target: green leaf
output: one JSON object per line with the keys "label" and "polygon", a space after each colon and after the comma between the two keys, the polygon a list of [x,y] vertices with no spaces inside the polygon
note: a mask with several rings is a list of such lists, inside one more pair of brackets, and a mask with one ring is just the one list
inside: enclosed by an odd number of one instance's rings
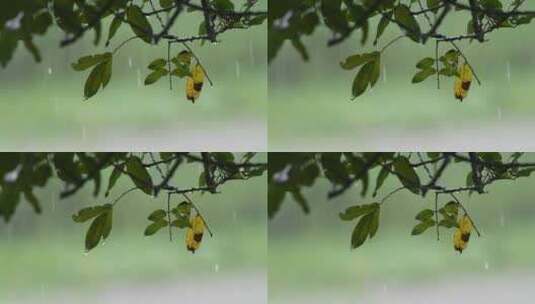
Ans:
{"label": "green leaf", "polygon": [[176,206],[172,211],[175,215],[178,218],[183,217],[188,218],[190,217],[192,205],[188,202],[184,201]]}
{"label": "green leaf", "polygon": [[457,222],[454,218],[450,217],[446,217],[439,222],[439,226],[445,227],[446,228],[450,228],[457,227],[458,223]]}
{"label": "green leaf", "polygon": [[466,186],[468,187],[472,187],[474,185],[473,176],[473,172],[471,171],[467,174],[466,181]]}
{"label": "green leaf", "polygon": [[234,4],[229,0],[213,0],[214,4],[217,10],[225,10],[230,11],[234,10]]}
{"label": "green leaf", "polygon": [[33,56],[35,61],[37,62],[41,62],[42,59],[41,56],[40,52],[36,45],[34,44],[32,39],[30,38],[28,38],[23,41],[26,48],[32,55]]}
{"label": "green leaf", "polygon": [[376,37],[374,41],[374,45],[377,45],[377,43],[379,39],[382,35],[387,27],[390,23],[390,19],[392,18],[392,12],[388,12],[390,13],[386,13],[386,15],[382,16],[382,17],[378,25],[377,30]]}
{"label": "green leaf", "polygon": [[415,219],[421,221],[426,221],[426,220],[431,218],[434,214],[434,211],[430,209],[425,209],[421,211],[416,215]]}
{"label": "green leaf", "polygon": [[370,52],[372,53],[357,54],[347,57],[345,61],[340,63],[340,65],[343,69],[347,70],[351,70],[370,61],[374,60],[378,57],[380,53],[378,52]]}
{"label": "green leaf", "polygon": [[72,63],[71,65],[74,70],[79,71],[85,70],[91,67],[103,62],[107,60],[111,60],[112,56],[111,52],[106,52],[106,53],[94,55],[90,55],[79,58],[77,62],[76,63]]}
{"label": "green leaf", "polygon": [[298,187],[297,189],[291,192],[292,196],[301,208],[305,214],[308,214],[310,212],[310,208],[306,200],[300,191]]}
{"label": "green leaf", "polygon": [[436,70],[433,68],[427,68],[425,69],[424,69],[415,74],[412,80],[412,83],[418,83],[422,82],[432,75],[436,74]]}
{"label": "green leaf", "polygon": [[454,201],[450,201],[444,207],[440,208],[443,209],[445,213],[456,216],[458,215],[459,205],[458,203]]}
{"label": "green leaf", "polygon": [[102,62],[93,68],[88,77],[85,84],[84,89],[84,95],[85,99],[89,99],[90,97],[94,96],[101,87],[104,88],[108,84],[111,77],[112,69],[112,61],[111,56],[109,59]]}
{"label": "green leaf", "polygon": [[100,215],[105,212],[110,208],[111,208],[111,205],[107,204],[106,205],[89,207],[79,210],[78,213],[72,216],[73,221],[80,223],[84,222],[90,219]]}
{"label": "green leaf", "polygon": [[7,63],[11,60],[14,53],[19,43],[18,34],[16,31],[13,31],[4,29],[0,31],[0,64],[2,67],[6,67]]}
{"label": "green leaf", "polygon": [[144,82],[145,85],[150,85],[154,83],[160,79],[162,77],[168,74],[168,71],[165,69],[158,69],[149,74],[145,79]]}
{"label": "green leaf", "polygon": [[394,10],[395,19],[402,30],[406,32],[411,39],[416,42],[420,42],[421,31],[418,23],[414,16],[411,13],[409,7],[403,4],[399,4]]}
{"label": "green leaf", "polygon": [[360,247],[365,241],[370,234],[370,225],[374,219],[374,215],[375,214],[371,213],[362,217],[358,223],[355,227],[352,234],[351,241],[351,248],[354,249]]}
{"label": "green leaf", "polygon": [[419,235],[426,231],[429,228],[435,225],[435,221],[433,220],[427,220],[425,221],[420,223],[415,226],[414,227],[411,233],[411,235]]}
{"label": "green leaf", "polygon": [[380,75],[380,69],[381,67],[380,62],[381,64],[380,56],[378,56],[377,55],[376,60],[373,61],[373,64],[370,77],[370,84],[373,88],[379,79]]}
{"label": "green leaf", "polygon": [[378,191],[382,186],[384,182],[389,175],[389,171],[391,170],[391,166],[389,165],[387,166],[382,167],[377,177],[375,191],[374,189],[373,197],[375,197],[376,196]]}
{"label": "green leaf", "polygon": [[112,61],[111,59],[101,63],[102,67],[102,88],[105,88],[109,82],[111,78],[112,72]]}
{"label": "green leaf", "polygon": [[420,69],[426,69],[432,67],[436,60],[430,57],[427,57],[421,60],[417,63],[416,67]]}
{"label": "green leaf", "polygon": [[164,68],[168,61],[162,58],[158,58],[158,59],[153,60],[148,66],[149,69],[153,70],[157,70],[163,68]]}
{"label": "green leaf", "polygon": [[40,214],[42,211],[40,204],[37,198],[32,191],[31,188],[24,191],[24,196],[27,202],[33,207],[34,211],[38,214]]}
{"label": "green leaf", "polygon": [[167,212],[165,210],[161,209],[156,209],[158,210],[153,211],[148,217],[149,220],[154,221],[158,221],[162,219],[166,216],[167,216]]}
{"label": "green leaf", "polygon": [[342,184],[346,182],[349,178],[348,171],[347,173],[346,168],[341,161],[341,153],[330,153],[323,153],[321,157],[321,163],[324,170],[324,174],[327,179],[333,183],[338,184]]}
{"label": "green leaf", "polygon": [[373,216],[369,225],[369,237],[370,239],[374,237],[378,229],[379,225],[380,208],[378,208],[373,212]]}
{"label": "green leaf", "polygon": [[420,190],[420,181],[418,176],[415,171],[412,167],[408,159],[404,156],[398,156],[394,161],[393,166],[394,164],[394,171],[403,185],[409,189],[412,193],[419,194]]}
{"label": "green leaf", "polygon": [[501,163],[502,159],[502,157],[500,153],[498,152],[481,152],[483,153],[478,153],[479,155],[484,161],[491,162]]}
{"label": "green leaf", "polygon": [[304,61],[308,61],[309,59],[309,55],[307,50],[305,46],[302,42],[299,36],[295,36],[291,41],[292,45],[301,56],[301,57]]}
{"label": "green leaf", "polygon": [[363,66],[358,73],[354,79],[353,84],[352,90],[353,98],[355,98],[363,94],[368,86],[368,85],[370,81],[373,68],[373,63],[368,62],[368,63]]}
{"label": "green leaf", "polygon": [[188,66],[184,65],[177,65],[175,69],[174,68],[170,75],[175,76],[181,78],[188,76],[191,76],[191,72]]}
{"label": "green leaf", "polygon": [[144,232],[144,233],[145,236],[149,236],[154,234],[160,230],[162,228],[168,226],[168,222],[166,220],[162,219],[159,220],[155,222],[154,222],[147,226]]}
{"label": "green leaf", "polygon": [[101,239],[103,240],[107,238],[111,232],[112,226],[113,209],[111,207],[106,209],[106,211],[98,216],[94,219],[86,233],[85,246],[86,250],[88,251],[92,249],[97,246]]}
{"label": "green leaf", "polygon": [[130,5],[126,10],[127,21],[130,25],[134,33],[143,40],[148,43],[152,43],[152,37],[153,33],[152,28],[146,17],[144,15],[140,7],[135,5]]}
{"label": "green leaf", "polygon": [[121,15],[117,16],[115,16],[110,25],[109,29],[108,36],[106,44],[109,44],[109,42],[115,35],[117,31],[120,27],[122,24]]}
{"label": "green leaf", "polygon": [[186,228],[191,226],[191,224],[188,218],[189,217],[180,216],[182,217],[179,217],[170,224],[174,227],[175,227],[182,228],[180,229]]}
{"label": "green leaf", "polygon": [[349,207],[344,211],[345,212],[339,214],[340,219],[346,221],[350,221],[355,219],[361,216],[374,212],[379,209],[380,205],[377,203],[372,203],[370,204],[357,205]]}
{"label": "green leaf", "polygon": [[233,154],[234,153],[226,152],[213,152],[215,153],[211,153],[218,162],[226,163],[230,163],[234,162],[235,158]]}
{"label": "green leaf", "polygon": [[124,165],[115,166],[109,178],[108,185],[105,195],[107,197],[119,178],[122,174],[122,172],[124,169]]}
{"label": "green leaf", "polygon": [[136,156],[131,156],[128,160],[126,164],[127,169],[126,171],[135,185],[147,194],[152,195],[152,191],[153,185],[151,177],[139,158]]}

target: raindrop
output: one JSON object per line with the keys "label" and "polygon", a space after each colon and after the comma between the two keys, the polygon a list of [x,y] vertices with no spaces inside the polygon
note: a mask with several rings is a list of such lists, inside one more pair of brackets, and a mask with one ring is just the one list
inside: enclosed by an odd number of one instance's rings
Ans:
{"label": "raindrop", "polygon": [[500,120],[501,122],[502,118],[502,112],[500,107],[498,107],[497,110],[498,120]]}
{"label": "raindrop", "polygon": [[129,68],[132,68],[132,58],[130,57],[129,56],[128,61]]}
{"label": "raindrop", "polygon": [[137,86],[140,87],[141,87],[142,84],[141,79],[141,73],[140,69],[137,69]]}
{"label": "raindrop", "polygon": [[235,211],[233,211],[233,221],[236,221],[237,219],[237,212]]}
{"label": "raindrop", "polygon": [[86,249],[83,253],[83,257],[84,255],[85,257],[89,255],[89,251],[87,250]]}
{"label": "raindrop", "polygon": [[500,217],[500,226],[503,227],[505,226],[505,218],[504,214],[501,214]]}
{"label": "raindrop", "polygon": [[214,272],[217,272],[215,273],[219,272],[219,264],[215,264],[214,267]]}
{"label": "raindrop", "polygon": [[383,74],[382,72],[383,76],[383,82],[385,83],[387,82],[387,78],[386,65],[383,65]]}
{"label": "raindrop", "polygon": [[388,289],[387,284],[384,284],[383,287],[383,292],[386,293],[387,293]]}
{"label": "raindrop", "polygon": [[489,264],[487,260],[484,265],[485,270],[489,270]]}
{"label": "raindrop", "polygon": [[239,61],[237,61],[235,62],[236,72],[236,78],[239,79],[240,77],[240,66]]}
{"label": "raindrop", "polygon": [[52,69],[50,66],[47,71],[49,75],[52,75]]}
{"label": "raindrop", "polygon": [[106,241],[102,241],[101,243],[101,247],[102,246],[106,245]]}
{"label": "raindrop", "polygon": [[506,77],[509,83],[510,83],[511,79],[511,66],[509,61],[507,61],[506,68]]}

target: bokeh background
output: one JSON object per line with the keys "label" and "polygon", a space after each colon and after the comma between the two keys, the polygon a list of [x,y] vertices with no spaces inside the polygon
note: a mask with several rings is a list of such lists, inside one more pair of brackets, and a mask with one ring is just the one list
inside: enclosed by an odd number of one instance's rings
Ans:
{"label": "bokeh background", "polygon": [[[106,242],[88,253],[84,253],[84,239],[89,223],[77,224],[70,217],[83,207],[107,203],[132,186],[132,182],[124,177],[120,179],[108,198],[92,196],[92,185],[66,200],[59,200],[60,183],[52,183],[36,193],[43,206],[43,214],[37,216],[26,202],[22,201],[11,222],[0,222],[0,304],[51,303],[101,304],[110,303],[262,303],[267,303],[267,269],[266,176],[243,181],[228,182],[220,188],[221,194],[194,194],[191,198],[201,210],[214,234],[212,239],[206,233],[200,249],[194,254],[186,250],[183,231],[175,230],[173,243],[169,241],[167,228],[152,236],[146,237],[142,234],[149,223],[147,217],[153,210],[166,207],[166,195],[161,195],[155,199],[133,191],[115,206],[113,230]],[[198,185],[199,166],[183,165],[180,173],[173,182],[186,188]],[[266,155],[259,155],[258,161],[266,160]],[[174,204],[182,201],[176,196]]]}
{"label": "bokeh background", "polygon": [[[94,35],[91,31],[81,41],[68,47],[58,48],[63,35],[58,31],[52,31],[34,41],[41,49],[43,61],[37,64],[21,43],[12,61],[0,73],[0,146],[15,151],[53,150],[58,151],[75,149],[88,151],[119,150],[174,150],[207,151],[219,150],[232,151],[265,151],[267,108],[266,25],[260,25],[247,30],[233,30],[220,36],[220,42],[215,45],[208,43],[202,46],[197,42],[191,45],[194,51],[200,58],[214,83],[213,87],[206,85],[199,100],[193,104],[185,98],[185,80],[176,78],[171,92],[167,78],[147,87],[143,83],[149,72],[148,65],[153,59],[167,57],[167,42],[154,47],[135,39],[121,49],[114,58],[112,78],[108,87],[87,101],[83,101],[83,87],[90,70],[76,73],[70,65],[82,56],[110,51],[124,40],[133,36],[131,29],[123,24],[107,49],[102,42],[97,48],[93,44]],[[196,35],[202,19],[201,13],[189,13],[179,18],[172,31],[181,36]],[[267,8],[267,1],[259,1],[258,10]],[[103,24],[103,40],[107,36],[108,24]],[[173,48],[173,55],[181,51],[182,47],[176,44]],[[243,0],[234,0],[236,7],[241,7]],[[159,28],[154,21],[153,28]]]}
{"label": "bokeh background", "polygon": [[[360,187],[354,187],[351,191],[332,201],[325,199],[330,186],[325,179],[303,193],[311,205],[311,214],[305,215],[296,203],[287,199],[274,219],[269,221],[268,276],[268,291],[270,303],[313,304],[317,303],[414,304],[475,303],[530,303],[535,297],[535,291],[532,287],[535,282],[535,244],[532,239],[535,232],[535,212],[533,178],[499,182],[489,187],[486,195],[458,196],[470,213],[482,234],[480,238],[473,234],[467,249],[461,255],[453,249],[452,239],[453,230],[441,229],[441,240],[437,242],[434,228],[419,236],[411,236],[411,230],[418,222],[413,218],[419,211],[434,205],[434,195],[430,194],[424,199],[407,192],[399,192],[386,201],[382,209],[379,229],[375,237],[356,250],[350,250],[350,239],[355,222],[342,222],[337,215],[347,207],[359,203],[369,203],[380,200],[383,196],[399,186],[399,182],[395,178],[389,177],[376,198],[360,198]],[[468,166],[455,164],[457,168],[447,169],[444,184],[452,187],[465,184]],[[535,154],[528,154],[525,160],[534,162]],[[442,196],[441,203],[447,203],[447,198]]]}
{"label": "bokeh background", "polygon": [[[436,78],[430,78],[421,84],[411,84],[411,79],[417,70],[415,66],[420,59],[434,56],[435,42],[430,40],[425,46],[415,44],[408,39],[403,39],[388,49],[382,56],[382,75],[375,88],[351,102],[351,89],[353,80],[358,70],[346,71],[340,68],[339,63],[349,56],[382,48],[387,42],[401,34],[398,27],[391,23],[375,49],[370,43],[365,48],[360,45],[360,33],[356,33],[341,45],[329,48],[325,45],[330,35],[325,29],[317,30],[314,35],[303,39],[311,57],[310,62],[304,62],[289,42],[285,44],[279,54],[269,66],[269,147],[275,151],[328,151],[355,150],[360,151],[415,150],[494,150],[509,151],[517,149],[534,149],[535,142],[527,140],[535,129],[533,121],[535,106],[533,102],[535,74],[535,56],[532,50],[535,46],[535,40],[529,38],[535,34],[535,24],[500,31],[488,35],[489,42],[483,44],[463,42],[458,44],[470,60],[482,82],[482,87],[474,82],[467,99],[462,103],[453,98],[453,79],[442,78],[442,88],[437,91]],[[455,34],[464,33],[470,15],[460,12],[442,25],[446,33]],[[526,10],[535,10],[535,3],[526,0],[524,6]],[[375,36],[376,24],[371,24],[370,40]],[[442,43],[441,52],[447,51],[451,47]],[[501,1],[505,4],[511,1]]]}

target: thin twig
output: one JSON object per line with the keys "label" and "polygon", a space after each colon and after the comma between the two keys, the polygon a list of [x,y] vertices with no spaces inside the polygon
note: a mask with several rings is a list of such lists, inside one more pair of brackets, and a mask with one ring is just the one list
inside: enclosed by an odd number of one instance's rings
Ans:
{"label": "thin twig", "polygon": [[118,204],[118,201],[131,192],[133,192],[135,190],[139,189],[138,187],[135,187],[131,188],[127,190],[120,195],[115,199],[114,199],[112,203],[113,207],[117,202]]}

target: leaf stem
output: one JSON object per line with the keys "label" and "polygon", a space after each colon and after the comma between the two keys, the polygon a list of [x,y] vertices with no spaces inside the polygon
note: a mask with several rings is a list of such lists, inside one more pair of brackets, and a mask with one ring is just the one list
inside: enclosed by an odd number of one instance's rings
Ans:
{"label": "leaf stem", "polygon": [[399,40],[407,36],[405,35],[401,35],[397,37],[392,40],[383,47],[380,51],[380,53],[382,53],[389,47]]}
{"label": "leaf stem", "polygon": [[115,48],[114,49],[112,52],[112,54],[114,54],[121,48],[129,42],[137,38],[139,38],[138,36],[134,36],[132,37],[131,37],[124,41]]}

